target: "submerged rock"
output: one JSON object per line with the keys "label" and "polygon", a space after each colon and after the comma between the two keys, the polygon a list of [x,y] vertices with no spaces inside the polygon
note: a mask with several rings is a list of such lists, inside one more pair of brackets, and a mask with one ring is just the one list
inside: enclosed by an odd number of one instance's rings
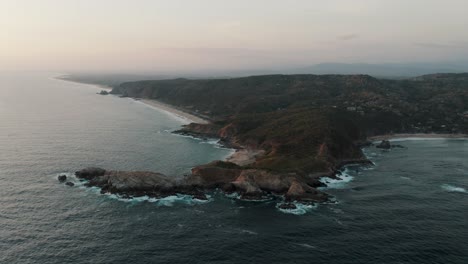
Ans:
{"label": "submerged rock", "polygon": [[61,182],[65,182],[67,180],[67,176],[65,175],[59,175],[58,177],[58,181]]}
{"label": "submerged rock", "polygon": [[65,183],[65,185],[72,187],[75,185],[73,182],[68,181],[68,182]]}
{"label": "submerged rock", "polygon": [[380,144],[376,145],[376,148],[386,149],[397,148],[405,148],[404,146],[396,144],[397,145],[393,145],[389,142],[391,141],[386,140],[382,140],[382,142]]}
{"label": "submerged rock", "polygon": [[376,148],[386,149],[390,149],[391,148],[391,144],[390,141],[386,140],[382,140],[380,144],[376,145]]}
{"label": "submerged rock", "polygon": [[279,204],[278,208],[281,209],[288,210],[292,210],[297,209],[297,206],[295,204],[291,203],[281,203],[283,204]]}

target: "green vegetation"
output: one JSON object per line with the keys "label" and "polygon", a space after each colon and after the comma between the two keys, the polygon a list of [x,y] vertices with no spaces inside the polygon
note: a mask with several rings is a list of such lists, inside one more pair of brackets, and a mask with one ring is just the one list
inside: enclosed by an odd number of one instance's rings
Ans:
{"label": "green vegetation", "polygon": [[132,97],[141,97],[155,99],[178,107],[201,116],[208,116],[214,123],[207,125],[189,125],[182,130],[187,133],[217,135],[228,144],[263,149],[266,153],[249,167],[261,168],[279,171],[312,172],[325,171],[346,160],[363,158],[357,143],[369,136],[390,133],[468,133],[467,105],[468,101],[468,74],[437,74],[405,80],[381,80],[365,75],[276,75],[214,80],[190,80],[184,79],[130,82],[114,87],[112,92]]}

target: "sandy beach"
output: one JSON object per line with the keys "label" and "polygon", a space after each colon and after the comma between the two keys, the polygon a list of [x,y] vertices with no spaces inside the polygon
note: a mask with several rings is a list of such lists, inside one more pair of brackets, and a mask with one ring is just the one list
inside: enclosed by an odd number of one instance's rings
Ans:
{"label": "sandy beach", "polygon": [[166,104],[156,100],[150,99],[141,99],[139,101],[150,106],[169,113],[174,115],[180,118],[188,124],[189,123],[209,124],[209,121],[194,115],[178,109],[173,106]]}
{"label": "sandy beach", "polygon": [[[188,123],[194,122],[195,123],[205,124],[209,123],[209,121],[175,108],[173,106],[160,102],[156,100],[146,99],[141,99],[139,101],[152,107],[165,111],[178,117],[184,120]],[[265,150],[247,149],[238,149],[230,155],[224,160],[234,163],[240,166],[244,166],[255,162],[258,156],[264,155]]]}
{"label": "sandy beach", "polygon": [[[186,121],[188,123],[194,122],[196,123],[205,124],[209,123],[209,121],[183,111],[177,109],[170,105],[160,102],[156,100],[146,99],[142,99],[137,101],[139,101],[150,106],[169,113],[178,117],[182,120]],[[234,152],[225,159],[226,161],[234,163],[240,166],[244,166],[255,162],[257,157],[264,154],[264,150],[244,149],[239,149]]]}
{"label": "sandy beach", "polygon": [[437,134],[433,133],[427,134],[423,133],[419,133],[417,134],[392,134],[384,135],[369,137],[368,140],[373,141],[388,140],[392,139],[413,138],[424,138],[428,139],[447,138],[460,139],[467,138],[468,140],[468,135],[466,134]]}

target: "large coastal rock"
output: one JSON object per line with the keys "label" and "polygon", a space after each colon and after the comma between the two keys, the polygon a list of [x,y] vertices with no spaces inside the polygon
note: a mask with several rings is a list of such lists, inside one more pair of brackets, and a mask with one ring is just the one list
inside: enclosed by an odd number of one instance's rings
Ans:
{"label": "large coastal rock", "polygon": [[227,162],[219,161],[214,161],[209,164],[198,166],[192,169],[192,174],[186,178],[186,184],[210,189],[215,188],[225,188],[227,184],[233,182],[239,176],[242,171],[241,167],[240,167],[235,164]]}
{"label": "large coastal rock", "polygon": [[114,193],[129,197],[146,195],[152,197],[163,197],[176,194],[187,194],[199,199],[206,199],[204,192],[220,189],[227,193],[235,192],[241,195],[242,199],[250,200],[263,199],[269,194],[284,195],[287,201],[314,202],[321,202],[327,200],[328,196],[314,188],[318,185],[318,178],[314,176],[307,176],[290,173],[281,174],[259,169],[245,169],[232,163],[220,161],[216,161],[211,163],[193,168],[192,174],[182,178],[176,178],[153,172],[139,171],[130,172],[126,171],[110,171],[99,168],[88,168],[75,172],[76,177],[87,180],[86,185],[100,187],[103,193]]}
{"label": "large coastal rock", "polygon": [[77,178],[88,180],[86,185],[90,187],[94,186],[102,188],[102,193],[110,193],[121,194],[127,196],[141,196],[146,195],[152,197],[164,197],[178,193],[194,195],[198,198],[204,198],[205,196],[195,187],[187,189],[184,183],[177,180],[173,177],[170,177],[163,174],[153,172],[141,171],[109,171],[99,168],[86,168],[75,173]]}
{"label": "large coastal rock", "polygon": [[376,146],[376,148],[386,149],[390,149],[392,147],[390,141],[386,140],[382,140],[381,143]]}
{"label": "large coastal rock", "polygon": [[91,167],[89,167],[76,172],[75,171],[75,176],[82,179],[93,179],[99,176],[103,176],[106,172],[107,171],[101,168]]}
{"label": "large coastal rock", "polygon": [[380,144],[376,145],[376,148],[386,149],[397,148],[405,148],[404,146],[396,144],[397,145],[392,145],[389,140],[382,140]]}
{"label": "large coastal rock", "polygon": [[277,173],[265,170],[257,169],[244,169],[232,163],[216,161],[209,164],[196,167],[192,169],[192,175],[187,178],[187,182],[206,189],[215,188],[220,188],[224,191],[229,193],[236,192],[240,194],[242,199],[261,199],[269,194],[284,195],[289,200],[294,201],[311,202],[315,201],[320,202],[327,200],[328,195],[319,191],[314,187],[323,186],[319,179],[320,175],[300,175],[296,173]]}

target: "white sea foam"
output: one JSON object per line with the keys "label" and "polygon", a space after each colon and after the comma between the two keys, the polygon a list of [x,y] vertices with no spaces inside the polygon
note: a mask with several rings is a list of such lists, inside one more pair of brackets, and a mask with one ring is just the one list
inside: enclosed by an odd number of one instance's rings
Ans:
{"label": "white sea foam", "polygon": [[241,195],[236,192],[235,192],[228,194],[229,193],[225,193],[225,195],[227,198],[236,199],[240,199],[241,197]]}
{"label": "white sea foam", "polygon": [[282,212],[287,214],[302,215],[306,214],[306,213],[311,211],[317,208],[319,206],[317,205],[308,205],[296,202],[293,202],[293,204],[297,207],[294,209],[283,209],[279,207],[281,203],[278,203],[276,206],[277,209]]}
{"label": "white sea foam", "polygon": [[166,206],[170,207],[176,204],[183,204],[190,205],[206,203],[211,201],[211,197],[207,195],[208,200],[204,200],[194,199],[193,196],[180,194],[169,196],[162,198],[157,198],[146,196],[134,197],[130,198],[125,198],[119,195],[113,194],[104,194],[109,198],[124,202],[131,203],[135,203],[148,202],[156,204],[158,206]]}
{"label": "white sea foam", "polygon": [[[400,138],[397,138],[389,139],[390,142],[395,142],[412,141],[418,141],[437,140],[466,140],[466,138],[459,138],[441,137],[404,137]],[[374,143],[379,143],[382,141],[374,141]]]}
{"label": "white sea foam", "polygon": [[251,235],[258,235],[258,233],[256,232],[244,229],[240,231],[242,232],[240,233],[245,233]]}
{"label": "white sea foam", "polygon": [[303,247],[309,249],[316,249],[316,247],[312,245],[305,243],[294,243],[295,245]]}
{"label": "white sea foam", "polygon": [[318,189],[341,189],[346,188],[347,184],[352,181],[355,178],[349,174],[349,169],[346,168],[341,174],[335,175],[337,179],[333,179],[328,177],[324,177],[320,179],[321,182],[327,185],[327,187],[321,187]]}
{"label": "white sea foam", "polygon": [[58,176],[63,175],[67,176],[67,178],[65,182],[70,182],[74,183],[75,187],[78,187],[87,188],[83,185],[87,182],[82,180],[81,180],[77,178],[74,174],[75,173],[69,172],[61,172],[63,173],[59,173],[51,175],[55,180],[58,180]]}
{"label": "white sea foam", "polygon": [[467,193],[467,190],[465,188],[452,185],[448,184],[445,184],[441,185],[441,188],[446,191],[451,192]]}
{"label": "white sea foam", "polygon": [[206,139],[208,140],[204,140],[198,143],[201,144],[208,144],[215,145],[219,146],[220,144],[219,145],[219,140],[215,139]]}
{"label": "white sea foam", "polygon": [[274,196],[270,195],[264,197],[264,199],[242,199],[242,197],[239,193],[235,192],[229,194],[225,193],[224,196],[233,200],[238,200],[246,202],[265,202],[272,201],[274,198]]}

